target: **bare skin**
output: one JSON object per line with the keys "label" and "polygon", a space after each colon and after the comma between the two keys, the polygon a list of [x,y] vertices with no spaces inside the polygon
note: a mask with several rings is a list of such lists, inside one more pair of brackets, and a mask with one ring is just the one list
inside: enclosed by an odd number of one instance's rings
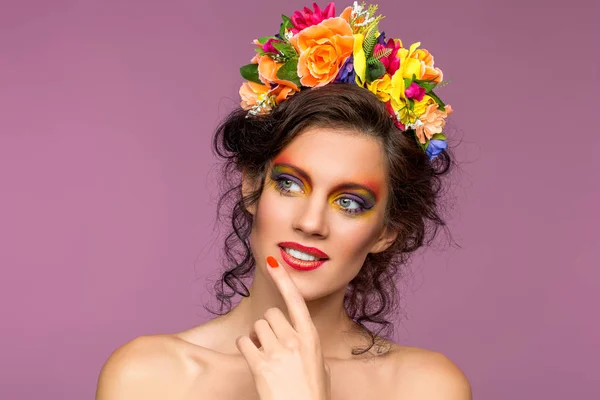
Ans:
{"label": "bare skin", "polygon": [[[255,216],[251,234],[252,251],[256,261],[254,278],[249,288],[250,296],[243,299],[227,314],[180,333],[139,337],[117,349],[103,367],[98,384],[96,400],[211,399],[283,400],[289,396],[260,396],[247,357],[238,346],[238,337],[251,337],[258,349],[261,345],[256,336],[256,323],[274,308],[280,310],[288,321],[292,321],[298,309],[288,307],[291,295],[297,295],[306,314],[306,321],[314,326],[323,360],[314,360],[305,367],[314,371],[326,363],[330,371],[331,400],[381,399],[466,400],[471,399],[471,390],[467,379],[457,366],[440,353],[384,341],[385,346],[374,346],[366,355],[352,356],[352,348],[364,348],[369,343],[343,309],[343,299],[347,284],[360,270],[367,254],[385,251],[397,236],[384,227],[384,214],[387,197],[384,157],[379,142],[361,135],[316,127],[296,137],[272,163],[273,171],[280,167],[287,177],[298,167],[307,174],[308,180],[283,180],[284,187],[276,183],[280,178],[273,174],[263,190],[260,201],[248,210]],[[298,271],[283,262],[278,242],[293,241],[323,250],[330,257],[323,266],[311,271]],[[360,210],[356,202],[352,203],[363,191],[339,193],[338,188],[348,183],[364,184],[375,192],[371,206],[357,217],[348,212]],[[286,291],[274,283],[272,272],[264,261],[267,256],[275,257],[293,283]],[[292,379],[286,384],[290,394],[307,385]],[[253,183],[243,180],[243,191],[251,190]]]}
{"label": "bare skin", "polygon": [[[259,400],[252,376],[243,357],[232,349],[220,349],[201,346],[213,343],[216,335],[223,332],[223,328],[215,325],[219,323],[219,318],[187,331],[171,335],[158,335],[139,337],[116,350],[105,365],[100,377],[96,399],[129,400],[161,400],[165,399],[182,400],[214,399],[227,400]],[[435,400],[467,400],[472,398],[469,384],[463,373],[445,355],[423,349],[392,344],[392,351],[385,356],[367,358],[361,357],[350,357],[346,359],[325,358],[331,370],[332,400],[402,399]]]}

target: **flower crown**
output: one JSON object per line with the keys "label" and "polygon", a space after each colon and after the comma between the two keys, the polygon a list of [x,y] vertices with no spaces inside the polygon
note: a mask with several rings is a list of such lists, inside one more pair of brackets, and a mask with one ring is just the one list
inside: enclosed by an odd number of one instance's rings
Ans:
{"label": "flower crown", "polygon": [[354,3],[352,7],[347,7],[339,17],[335,17],[335,4],[331,1],[323,11],[313,2],[313,10],[306,8],[294,12],[291,18],[284,15],[278,34],[253,40],[257,54],[249,64],[240,68],[241,76],[248,81],[240,87],[241,107],[251,115],[267,113],[283,101],[302,89],[322,86],[332,83],[346,83],[366,88],[385,104],[397,127],[404,132],[414,132],[416,141],[432,160],[447,147],[446,137],[441,133],[447,118],[453,111],[450,105],[446,105],[433,91],[442,81],[442,71],[434,66],[433,56],[426,50],[418,48],[420,43],[414,43],[406,50],[399,39],[385,39],[385,32],[378,32],[378,23],[384,16],[375,16],[377,6]]}

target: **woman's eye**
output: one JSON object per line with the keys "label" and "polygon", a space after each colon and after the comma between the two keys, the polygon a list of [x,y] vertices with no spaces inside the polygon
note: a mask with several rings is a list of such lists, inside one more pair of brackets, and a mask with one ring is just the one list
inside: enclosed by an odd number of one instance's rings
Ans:
{"label": "woman's eye", "polygon": [[276,181],[279,188],[284,192],[302,192],[302,189],[298,183],[291,179],[285,178],[281,178]]}
{"label": "woman's eye", "polygon": [[351,213],[355,213],[363,211],[363,207],[358,201],[348,198],[344,197],[335,201],[336,205],[337,204],[344,209],[344,211]]}

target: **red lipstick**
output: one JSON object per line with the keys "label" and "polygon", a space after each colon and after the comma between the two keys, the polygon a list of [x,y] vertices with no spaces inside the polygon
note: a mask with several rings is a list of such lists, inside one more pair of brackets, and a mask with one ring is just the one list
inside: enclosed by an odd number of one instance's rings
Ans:
{"label": "red lipstick", "polygon": [[[326,262],[329,258],[327,254],[317,248],[304,246],[298,243],[292,242],[283,242],[278,244],[280,248],[281,255],[284,261],[291,267],[298,270],[305,271],[316,269]],[[309,261],[301,260],[292,256],[285,251],[285,248],[292,249],[320,258],[319,260]]]}
{"label": "red lipstick", "polygon": [[278,244],[281,247],[294,249],[308,254],[314,256],[318,258],[322,258],[329,259],[328,255],[319,249],[314,247],[307,247],[295,242],[282,242]]}

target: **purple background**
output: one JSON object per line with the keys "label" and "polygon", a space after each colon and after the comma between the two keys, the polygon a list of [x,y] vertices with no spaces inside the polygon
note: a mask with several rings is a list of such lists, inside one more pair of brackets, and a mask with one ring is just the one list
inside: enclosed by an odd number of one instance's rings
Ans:
{"label": "purple background", "polygon": [[[251,39],[276,32],[280,16],[306,5],[301,1],[37,1],[0,2],[0,317],[0,399],[93,399],[98,372],[111,350],[138,335],[180,331],[210,318],[200,305],[210,299],[205,278],[216,274],[221,243],[212,232],[217,190],[209,140],[217,122],[238,104],[239,68],[254,55]],[[406,282],[404,303],[409,319],[398,323],[397,341],[444,352],[467,373],[477,399],[600,399],[598,384],[600,277],[598,266],[599,143],[598,122],[599,5],[597,1],[483,1],[469,0],[413,2],[381,1],[382,29],[409,44],[418,40],[435,55],[437,64],[452,83],[437,93],[455,108],[451,121],[462,144],[457,152],[462,165],[454,187],[457,200],[449,226],[462,249],[428,252],[415,258],[412,278]]]}

